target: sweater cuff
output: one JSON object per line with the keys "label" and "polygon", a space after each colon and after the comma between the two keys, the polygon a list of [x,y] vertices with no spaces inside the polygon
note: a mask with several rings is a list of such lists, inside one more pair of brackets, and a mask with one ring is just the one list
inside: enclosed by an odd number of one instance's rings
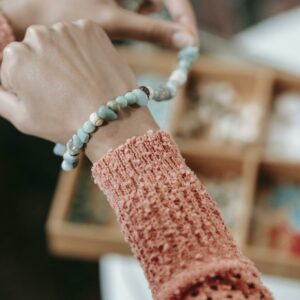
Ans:
{"label": "sweater cuff", "polygon": [[[146,135],[129,138],[123,145],[111,150],[101,159],[93,165],[92,172],[95,181],[101,188],[107,192],[114,192],[112,196],[120,198],[136,192],[141,182],[149,184],[157,184],[158,179],[156,175],[163,176],[177,176],[181,169],[184,173],[187,169],[184,160],[180,154],[179,148],[166,132],[160,130],[156,131],[149,130]],[[172,170],[177,171],[172,174]]]}
{"label": "sweater cuff", "polygon": [[195,299],[223,299],[230,298],[234,300],[246,299],[273,299],[260,282],[259,274],[253,264],[241,254],[236,246],[228,229],[225,225],[216,206],[201,183],[193,172],[187,167],[176,144],[168,134],[162,131],[150,131],[145,135],[132,138],[118,148],[110,151],[92,167],[92,172],[95,181],[104,192],[115,211],[126,241],[130,244],[132,251],[141,264],[149,283],[155,300],[188,300],[190,295],[199,294],[199,298],[191,297]]}
{"label": "sweater cuff", "polygon": [[2,61],[3,55],[3,51],[4,49],[7,45],[15,40],[15,37],[13,33],[13,30],[6,17],[2,11],[0,9],[0,61]]}

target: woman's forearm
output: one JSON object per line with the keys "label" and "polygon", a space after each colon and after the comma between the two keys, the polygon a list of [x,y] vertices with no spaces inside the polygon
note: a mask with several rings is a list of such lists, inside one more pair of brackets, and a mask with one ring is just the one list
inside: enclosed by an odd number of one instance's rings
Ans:
{"label": "woman's forearm", "polygon": [[258,272],[252,263],[239,252],[231,235],[224,223],[217,208],[204,187],[185,163],[177,147],[168,134],[161,131],[149,132],[145,135],[131,139],[121,146],[109,152],[93,166],[93,174],[95,181],[106,194],[110,203],[114,209],[126,240],[130,245],[136,257],[140,262],[145,272],[155,299],[236,299],[272,299],[271,295],[261,284]]}

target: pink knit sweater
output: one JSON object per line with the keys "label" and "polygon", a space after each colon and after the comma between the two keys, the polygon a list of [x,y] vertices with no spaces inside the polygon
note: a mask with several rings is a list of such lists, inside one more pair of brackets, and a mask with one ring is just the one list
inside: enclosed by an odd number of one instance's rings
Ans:
{"label": "pink knit sweater", "polygon": [[145,136],[131,138],[125,144],[110,152],[93,166],[92,172],[95,181],[106,194],[111,205],[115,211],[126,240],[130,245],[135,256],[141,263],[151,288],[154,299],[161,300],[184,300],[265,299],[272,299],[271,293],[261,284],[259,273],[251,261],[242,255],[222,219],[219,211],[204,187],[195,175],[186,165],[176,145],[169,135],[163,131],[149,132]]}

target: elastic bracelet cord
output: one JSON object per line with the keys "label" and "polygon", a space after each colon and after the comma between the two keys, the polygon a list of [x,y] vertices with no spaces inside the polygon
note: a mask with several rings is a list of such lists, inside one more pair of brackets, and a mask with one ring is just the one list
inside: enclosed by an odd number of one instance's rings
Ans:
{"label": "elastic bracelet cord", "polygon": [[56,144],[54,148],[54,154],[63,157],[63,161],[61,166],[63,170],[68,171],[72,170],[78,165],[81,153],[83,152],[92,135],[98,128],[104,124],[118,119],[118,112],[122,109],[132,106],[142,107],[147,106],[149,100],[153,100],[159,102],[169,100],[174,98],[179,88],[187,81],[188,73],[192,65],[197,59],[199,55],[199,49],[196,47],[186,47],[181,50],[178,55],[178,61],[176,69],[171,74],[167,82],[155,90],[148,86],[142,86],[114,99],[109,101],[106,105],[102,105],[97,112],[92,113],[89,118],[83,125],[71,138],[66,145]]}

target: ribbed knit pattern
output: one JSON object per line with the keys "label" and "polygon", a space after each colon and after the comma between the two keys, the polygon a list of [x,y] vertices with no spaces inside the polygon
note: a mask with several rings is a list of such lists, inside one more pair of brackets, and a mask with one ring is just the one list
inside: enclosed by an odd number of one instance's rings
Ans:
{"label": "ribbed knit pattern", "polygon": [[0,61],[2,61],[3,55],[3,51],[6,46],[11,42],[15,40],[15,38],[13,34],[13,31],[6,18],[2,11],[0,9]]}
{"label": "ribbed knit pattern", "polygon": [[109,151],[107,155],[94,164],[92,171],[94,180],[105,193],[116,214],[126,240],[130,245],[135,256],[139,260],[148,280],[154,299],[160,300],[195,299],[201,300],[248,299],[272,299],[271,295],[261,283],[259,273],[252,263],[240,253],[228,229],[225,225],[216,206],[196,176],[186,165],[176,145],[169,135],[163,131],[149,132],[145,136],[131,138],[123,145],[114,150]]}

